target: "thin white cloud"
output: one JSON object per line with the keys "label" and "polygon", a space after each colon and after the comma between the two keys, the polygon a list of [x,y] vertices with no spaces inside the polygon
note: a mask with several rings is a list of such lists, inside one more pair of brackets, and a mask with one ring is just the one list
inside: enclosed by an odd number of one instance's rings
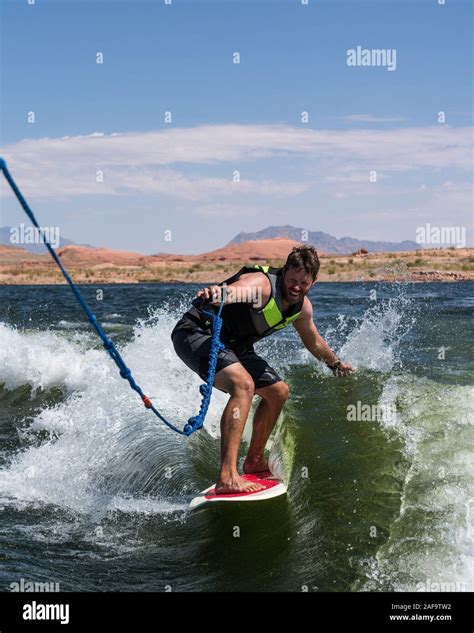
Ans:
{"label": "thin white cloud", "polygon": [[112,170],[109,188],[114,192],[131,193],[135,194],[139,191],[148,194],[161,194],[192,201],[213,199],[217,196],[231,196],[248,194],[268,196],[292,196],[309,189],[310,183],[281,183],[270,180],[252,180],[243,178],[238,182],[233,182],[231,170],[228,178],[216,178],[201,176],[189,176],[171,168],[154,170],[148,167],[141,170],[135,168],[130,171],[121,167]]}
{"label": "thin white cloud", "polygon": [[432,200],[434,206],[446,209],[449,213],[452,209],[456,211],[461,210],[470,211],[470,216],[465,217],[472,224],[473,199],[473,187],[472,182],[458,183],[447,181],[431,188]]}
{"label": "thin white cloud", "polygon": [[[471,168],[472,128],[455,128],[444,126],[382,130],[320,130],[282,125],[210,125],[139,133],[109,134],[95,132],[91,135],[59,138],[27,139],[4,147],[2,152],[16,178],[27,196],[59,198],[88,194],[119,195],[163,195],[204,202],[217,196],[239,195],[294,196],[314,186],[314,178],[305,173],[304,168],[317,168],[320,177],[357,179],[362,172],[375,169],[379,172],[412,172],[418,169],[426,169],[442,172],[454,168],[469,172]],[[243,177],[240,183],[232,183],[232,171],[237,170],[249,173],[249,168],[243,169],[244,163],[258,164],[259,178]],[[281,177],[275,178],[275,168],[281,174],[297,165],[301,162],[300,177],[297,182],[285,182]],[[96,172],[103,171],[104,182],[96,182]],[[222,165],[229,169],[229,178],[222,176]],[[219,177],[212,175],[219,166]],[[271,164],[264,159],[272,159]]]}
{"label": "thin white cloud", "polygon": [[[325,176],[325,180],[328,182],[344,183],[373,184],[370,179],[370,171],[366,171],[360,172],[346,173],[342,175],[329,175]],[[385,174],[377,173],[377,182],[384,180],[389,177]]]}
{"label": "thin white cloud", "polygon": [[407,120],[403,117],[379,117],[369,114],[353,114],[353,115],[342,116],[343,120],[349,121],[369,123],[376,123],[397,122],[401,122]]}

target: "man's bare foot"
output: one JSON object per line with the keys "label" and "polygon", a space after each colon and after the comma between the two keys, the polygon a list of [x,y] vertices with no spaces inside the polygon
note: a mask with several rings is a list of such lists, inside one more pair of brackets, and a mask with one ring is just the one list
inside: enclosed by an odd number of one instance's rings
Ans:
{"label": "man's bare foot", "polygon": [[243,492],[255,492],[265,488],[263,485],[245,480],[238,474],[225,479],[220,479],[215,488],[216,494],[227,494]]}
{"label": "man's bare foot", "polygon": [[258,461],[250,461],[246,459],[243,466],[243,470],[245,474],[252,474],[258,476],[263,476],[267,477],[272,475],[272,474],[269,468],[268,461],[263,459]]}

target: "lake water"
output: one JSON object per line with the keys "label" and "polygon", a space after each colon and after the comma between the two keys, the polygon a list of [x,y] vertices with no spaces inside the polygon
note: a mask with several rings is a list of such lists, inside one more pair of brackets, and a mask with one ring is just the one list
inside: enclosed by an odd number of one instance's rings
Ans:
{"label": "lake water", "polygon": [[[289,483],[288,495],[268,502],[222,506],[191,514],[186,508],[192,496],[215,480],[219,461],[218,421],[227,396],[215,390],[205,429],[187,439],[170,431],[146,409],[119,373],[90,327],[67,286],[0,287],[0,505],[1,511],[0,590],[9,591],[11,582],[59,582],[61,590],[104,591],[403,591],[442,584],[457,590],[473,591],[472,538],[474,531],[473,452],[472,284],[340,284],[316,284],[311,293],[317,327],[341,357],[359,367],[356,375],[340,380],[306,354],[292,327],[260,343],[256,348],[286,378],[291,393],[271,449],[271,464]],[[139,384],[164,414],[181,426],[198,410],[200,380],[174,354],[169,333],[199,287],[188,285],[101,286],[105,296],[99,302],[96,286],[84,286],[83,293],[117,345]],[[359,407],[359,421],[347,414]]]}

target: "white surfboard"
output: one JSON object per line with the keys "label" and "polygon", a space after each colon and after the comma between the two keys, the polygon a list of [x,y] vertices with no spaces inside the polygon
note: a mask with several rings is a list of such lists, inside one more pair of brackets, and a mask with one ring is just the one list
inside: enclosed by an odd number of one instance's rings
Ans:
{"label": "white surfboard", "polygon": [[249,481],[255,482],[265,486],[262,490],[250,492],[223,494],[215,494],[215,483],[203,491],[190,502],[189,508],[193,510],[199,508],[212,504],[221,503],[238,502],[261,501],[277,497],[287,493],[287,485],[276,477],[262,479],[254,475],[243,475],[243,478]]}

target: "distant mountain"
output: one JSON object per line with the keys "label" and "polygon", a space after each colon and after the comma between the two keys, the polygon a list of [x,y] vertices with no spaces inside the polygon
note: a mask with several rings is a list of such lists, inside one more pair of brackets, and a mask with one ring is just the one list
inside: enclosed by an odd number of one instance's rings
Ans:
{"label": "distant mountain", "polygon": [[[349,237],[344,237],[339,239],[329,234],[318,231],[309,231],[306,229],[285,225],[287,226],[272,226],[253,233],[241,232],[229,242],[227,246],[239,244],[248,241],[274,239],[275,238],[286,238],[306,243],[325,253],[344,254],[349,254],[363,248],[367,249],[370,252],[384,252],[413,251],[421,249],[420,245],[413,241],[393,242],[362,240]],[[302,238],[307,236],[307,240]]]}
{"label": "distant mountain", "polygon": [[41,256],[29,252],[24,249],[11,245],[0,245],[0,266],[15,265],[21,265],[25,263],[37,262],[42,260]]}
{"label": "distant mountain", "polygon": [[[10,240],[12,235],[11,228],[18,229],[20,228],[18,227],[3,226],[5,227],[0,227],[0,245],[8,246],[12,246],[24,249],[31,253],[38,254],[43,254],[47,252],[46,247],[41,243],[28,243],[25,241],[21,243],[14,243]],[[74,241],[60,237],[59,240],[59,244],[58,248],[60,248],[71,245],[77,245]],[[24,225],[25,233],[27,229],[29,229],[31,225]],[[81,246],[85,246],[89,248],[95,248],[86,244],[81,244]],[[29,235],[26,232],[25,235]]]}

